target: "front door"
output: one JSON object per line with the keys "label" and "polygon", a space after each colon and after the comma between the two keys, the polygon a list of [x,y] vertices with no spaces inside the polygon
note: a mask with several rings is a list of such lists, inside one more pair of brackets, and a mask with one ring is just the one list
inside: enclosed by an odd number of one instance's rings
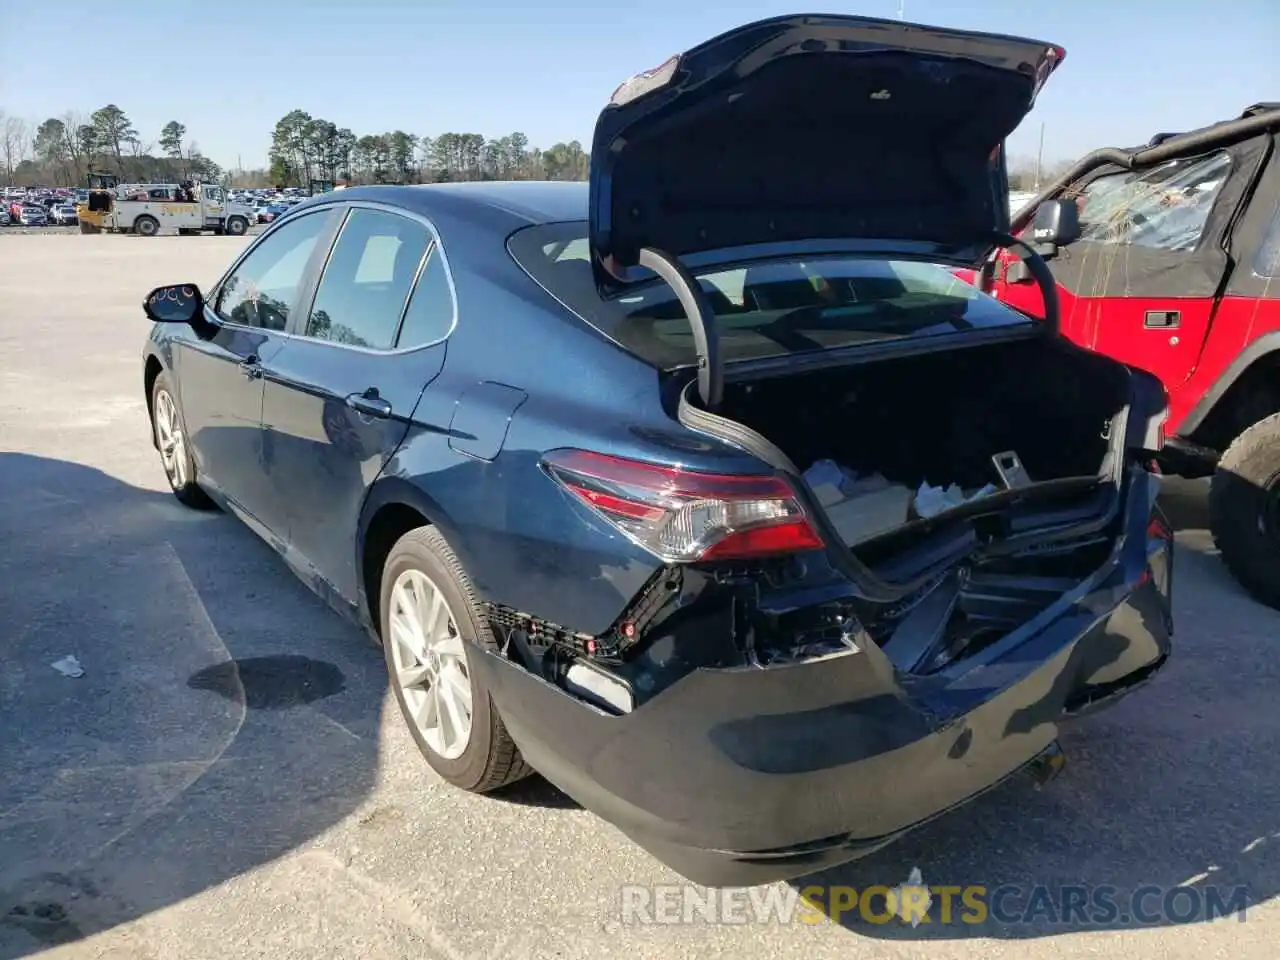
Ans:
{"label": "front door", "polygon": [[454,305],[446,268],[434,234],[424,221],[380,209],[352,206],[305,314],[300,311],[291,326],[292,337],[272,362],[266,378],[263,411],[267,462],[278,508],[287,514],[291,556],[308,564],[346,600],[356,601],[355,533],[366,493],[408,432],[410,420],[423,389],[443,368],[446,337],[453,325]]}
{"label": "front door", "polygon": [[224,216],[225,203],[222,188],[214,186],[203,186],[201,192],[201,201],[200,205],[202,219],[207,223],[214,221],[220,221]]}
{"label": "front door", "polygon": [[[1240,171],[1231,152],[1224,150],[1139,171],[1105,170],[1072,190],[1080,208],[1081,236],[1056,251],[1049,263],[1058,285],[1063,334],[1081,345],[1157,375],[1171,392],[1193,374],[1215,313],[1217,297],[1230,263],[1224,245],[1232,217],[1253,170]],[[1042,316],[1040,293],[1032,282],[1000,283],[997,294],[1009,304]]]}
{"label": "front door", "polygon": [[297,218],[270,232],[254,245],[210,293],[206,314],[208,333],[188,338],[176,357],[181,403],[194,458],[202,479],[267,529],[278,532],[284,520],[271,512],[270,485],[264,473],[261,421],[264,374],[282,348],[291,311],[306,290],[311,262],[332,219],[325,212]]}

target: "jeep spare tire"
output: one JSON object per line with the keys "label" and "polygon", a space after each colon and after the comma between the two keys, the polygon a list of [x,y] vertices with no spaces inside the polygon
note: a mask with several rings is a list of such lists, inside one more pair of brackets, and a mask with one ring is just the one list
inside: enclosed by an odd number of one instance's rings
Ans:
{"label": "jeep spare tire", "polygon": [[1269,606],[1280,609],[1280,413],[1260,421],[1240,434],[1221,457],[1210,487],[1209,504],[1211,532],[1225,564],[1242,586],[1256,599]]}

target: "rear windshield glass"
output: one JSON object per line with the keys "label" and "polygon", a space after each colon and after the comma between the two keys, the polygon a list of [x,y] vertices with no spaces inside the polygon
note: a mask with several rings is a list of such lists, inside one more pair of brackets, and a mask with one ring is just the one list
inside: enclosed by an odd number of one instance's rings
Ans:
{"label": "rear windshield glass", "polygon": [[[878,260],[849,256],[821,256],[713,268],[696,274],[715,311],[725,362],[844,347],[862,342],[949,334],[968,329],[1025,324],[1031,321],[976,290],[945,268],[921,262]],[[672,289],[660,280],[637,285],[615,300],[602,300],[596,289],[590,264],[586,221],[531,226],[512,235],[508,247],[519,264],[557,299],[601,333],[653,365],[666,368],[697,362],[691,327]]]}

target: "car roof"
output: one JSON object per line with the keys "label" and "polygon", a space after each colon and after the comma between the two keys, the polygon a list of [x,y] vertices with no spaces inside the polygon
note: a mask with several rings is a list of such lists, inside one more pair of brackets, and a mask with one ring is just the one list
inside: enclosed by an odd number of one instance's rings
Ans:
{"label": "car roof", "polygon": [[[378,185],[351,187],[338,192],[325,193],[314,199],[318,202],[374,201],[400,207],[430,217],[444,212],[459,221],[511,231],[527,225],[588,219],[588,183],[573,181],[476,181],[419,185]],[[294,209],[300,210],[311,204],[304,203]]]}

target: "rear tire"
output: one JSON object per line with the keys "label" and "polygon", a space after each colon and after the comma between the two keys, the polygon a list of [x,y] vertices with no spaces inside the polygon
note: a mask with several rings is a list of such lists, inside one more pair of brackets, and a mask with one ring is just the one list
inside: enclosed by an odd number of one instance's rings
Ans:
{"label": "rear tire", "polygon": [[244,218],[240,217],[230,217],[225,224],[225,234],[238,237],[242,236],[247,232],[248,224]]}
{"label": "rear tire", "polygon": [[1257,600],[1280,610],[1280,413],[1260,421],[1241,433],[1221,457],[1211,483],[1209,498],[1210,525],[1212,534],[1225,564],[1241,585]]}
{"label": "rear tire", "polygon": [[210,509],[214,504],[196,482],[196,467],[190,451],[184,420],[174,392],[166,373],[160,372],[152,385],[151,410],[153,438],[162,458],[162,466],[174,495],[182,504],[194,509]]}
{"label": "rear tire", "polygon": [[157,235],[159,231],[159,224],[157,220],[150,216],[145,215],[137,218],[134,223],[133,228],[134,232],[140,236],[148,237],[152,237]]}
{"label": "rear tire", "polygon": [[[432,526],[411,529],[394,544],[385,561],[380,592],[379,616],[384,655],[393,691],[414,741],[431,767],[448,783],[468,791],[483,794],[532,774],[503,724],[478,673],[468,668],[467,657],[476,655],[465,640],[485,649],[497,650],[497,644],[463,567],[444,537]],[[459,722],[438,717],[456,717],[469,700],[470,716],[465,737],[458,734]]]}

